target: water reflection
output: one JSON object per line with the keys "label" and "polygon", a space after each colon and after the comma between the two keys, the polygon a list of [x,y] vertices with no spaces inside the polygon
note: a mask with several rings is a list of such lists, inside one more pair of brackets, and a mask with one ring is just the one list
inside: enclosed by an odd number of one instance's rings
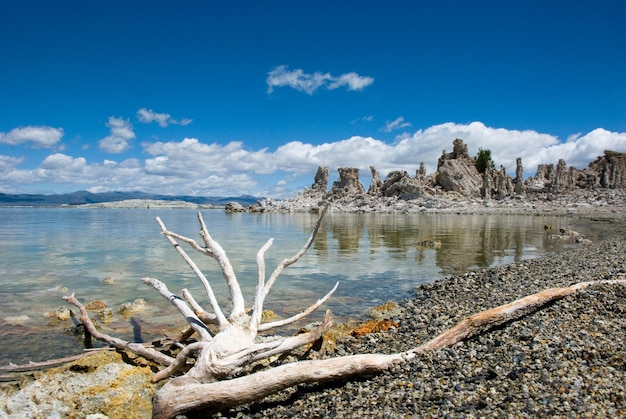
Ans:
{"label": "water reflection", "polygon": [[[6,343],[0,362],[24,362],[64,356],[74,348],[79,351],[75,337],[65,337],[62,326],[50,324],[44,314],[64,304],[60,297],[74,291],[85,302],[95,299],[104,300],[116,313],[120,304],[144,297],[149,308],[129,321],[118,315],[107,327],[117,336],[130,340],[147,340],[177,331],[184,322],[168,302],[140,281],[147,275],[164,281],[173,293],[187,287],[203,305],[207,303],[204,290],[189,268],[161,235],[154,218],[159,215],[170,230],[198,239],[197,211],[191,210],[24,209],[0,208],[0,299],[0,335]],[[568,217],[429,214],[403,215],[381,214],[340,214],[328,213],[310,250],[297,264],[284,270],[268,297],[266,305],[283,318],[298,313],[326,293],[339,281],[339,289],[323,308],[330,308],[339,320],[349,317],[362,317],[368,308],[388,300],[407,298],[414,286],[471,269],[518,261],[562,250],[568,245],[550,238],[543,225],[576,230],[594,240],[603,233]],[[316,214],[227,214],[219,210],[202,210],[203,216],[212,235],[227,251],[249,306],[257,280],[256,251],[272,236],[275,243],[266,254],[267,275],[283,260],[293,256],[307,240],[317,220]],[[229,311],[229,293],[216,262],[189,250],[190,254],[210,281],[225,311]],[[105,277],[115,277],[114,285],[103,284]],[[440,243],[437,247],[424,246],[425,240]]]}
{"label": "water reflection", "polygon": [[[560,250],[564,243],[550,239],[543,226],[550,225],[554,228],[571,228],[572,219],[562,217],[527,216],[519,215],[472,215],[438,214],[403,215],[379,214],[330,214],[323,224],[314,247],[322,261],[327,258],[328,249],[336,248],[339,255],[359,254],[365,250],[370,255],[384,253],[389,258],[398,262],[414,259],[418,263],[424,261],[428,254],[433,254],[436,265],[444,275],[461,273],[474,268],[491,266],[501,263],[518,262],[522,259]],[[308,216],[305,220],[295,218],[303,230],[312,229],[312,221]]]}

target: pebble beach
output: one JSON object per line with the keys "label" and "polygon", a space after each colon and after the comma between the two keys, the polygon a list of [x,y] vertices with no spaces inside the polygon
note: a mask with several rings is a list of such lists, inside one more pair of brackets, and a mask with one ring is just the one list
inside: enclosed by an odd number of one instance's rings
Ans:
{"label": "pebble beach", "polygon": [[[433,418],[519,418],[550,417],[581,418],[611,418],[626,417],[626,287],[622,285],[602,285],[589,288],[551,304],[518,320],[481,334],[447,349],[426,353],[373,377],[361,377],[328,384],[301,385],[258,402],[225,412],[219,416],[245,418],[278,417],[326,418],[330,417]],[[415,289],[413,298],[400,302],[400,313],[390,319],[398,323],[397,328],[356,338],[348,337],[338,342],[334,356],[361,353],[392,353],[410,349],[450,328],[465,317],[548,288],[566,286],[585,281],[626,279],[626,240],[623,220],[613,220],[614,237],[600,243],[584,245],[558,255],[453,276]]]}

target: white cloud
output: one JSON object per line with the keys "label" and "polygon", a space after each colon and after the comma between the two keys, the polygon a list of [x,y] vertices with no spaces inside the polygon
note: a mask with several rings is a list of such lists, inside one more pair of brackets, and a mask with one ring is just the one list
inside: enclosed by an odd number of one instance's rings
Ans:
{"label": "white cloud", "polygon": [[370,85],[374,82],[373,77],[361,76],[353,72],[343,74],[337,77],[333,76],[329,73],[323,73],[317,72],[310,74],[306,73],[301,69],[289,70],[288,66],[282,65],[276,67],[268,73],[267,82],[268,88],[267,92],[272,93],[274,88],[287,86],[299,91],[302,91],[310,95],[323,86],[328,90],[333,90],[344,86],[348,90],[361,90]]}
{"label": "white cloud", "polygon": [[46,157],[42,162],[41,168],[45,170],[65,170],[73,172],[77,170],[82,170],[86,165],[86,161],[83,157],[75,158],[71,157],[61,153],[56,153]]}
{"label": "white cloud", "polygon": [[327,87],[327,89],[332,90],[341,87],[346,86],[347,90],[361,90],[368,86],[372,84],[374,80],[373,77],[361,76],[354,72],[350,72],[339,76],[340,77],[333,78]]}
{"label": "white cloud", "polygon": [[[421,161],[426,165],[428,173],[433,173],[443,150],[451,151],[454,138],[461,138],[467,144],[470,156],[476,156],[479,147],[490,150],[497,166],[504,165],[511,175],[515,170],[515,159],[521,156],[526,175],[534,174],[538,164],[556,164],[561,157],[570,165],[583,169],[607,149],[626,152],[626,134],[597,129],[583,135],[576,135],[561,143],[556,137],[531,130],[515,130],[488,127],[479,121],[468,124],[444,123],[398,137],[392,144],[370,137],[357,136],[316,145],[293,140],[273,150],[246,148],[243,142],[230,142],[226,144],[206,143],[194,138],[188,138],[178,141],[142,143],[143,151],[150,156],[144,160],[129,159],[118,162],[108,158],[100,163],[88,163],[85,158],[59,153],[48,155],[35,170],[19,169],[24,159],[0,155],[0,190],[15,189],[27,184],[56,184],[70,190],[87,189],[95,191],[116,190],[138,190],[168,194],[213,195],[229,195],[248,194],[280,197],[293,196],[296,191],[311,185],[318,166],[327,165],[335,178],[339,167],[359,167],[363,183],[367,186],[370,174],[369,166],[374,165],[384,178],[391,170],[405,170],[413,176]],[[112,133],[120,137],[130,137],[132,132],[125,121],[114,120]]]}
{"label": "white cloud", "polygon": [[374,119],[375,118],[371,115],[367,115],[369,116],[364,116],[360,118],[357,118],[351,121],[350,123],[353,125],[357,124],[361,122],[372,122]]}
{"label": "white cloud", "polygon": [[250,173],[265,174],[275,171],[276,167],[266,149],[251,151],[244,149],[242,142],[230,142],[224,145],[214,143],[210,144],[205,144],[194,138],[186,138],[179,142],[174,141],[168,142],[144,143],[144,150],[149,154],[156,157],[147,159],[145,163],[147,172],[151,174],[166,175],[174,174],[188,178],[194,177],[202,173]]}
{"label": "white cloud", "polygon": [[411,123],[407,122],[404,121],[404,117],[400,116],[393,121],[387,121],[386,125],[382,129],[383,132],[389,132],[411,126]]}
{"label": "white cloud", "polygon": [[0,155],[0,173],[5,172],[9,172],[7,171],[12,170],[25,160],[24,159],[15,157],[9,156]]}
{"label": "white cloud", "polygon": [[137,111],[137,117],[140,122],[145,123],[157,122],[161,127],[166,127],[171,124],[184,126],[190,124],[193,120],[188,118],[183,118],[179,120],[172,118],[170,114],[166,113],[158,113],[151,110],[151,109],[142,108]]}
{"label": "white cloud", "polygon": [[50,148],[57,144],[63,136],[64,132],[62,128],[55,128],[44,126],[28,126],[16,128],[7,133],[0,132],[0,143],[15,145],[26,143],[32,143],[33,146],[39,148]]}
{"label": "white cloud", "polygon": [[122,153],[130,148],[130,141],[136,138],[136,136],[129,121],[125,119],[121,118],[110,117],[106,125],[110,128],[110,135],[100,140],[99,145],[100,149],[107,152],[116,154],[117,153]]}

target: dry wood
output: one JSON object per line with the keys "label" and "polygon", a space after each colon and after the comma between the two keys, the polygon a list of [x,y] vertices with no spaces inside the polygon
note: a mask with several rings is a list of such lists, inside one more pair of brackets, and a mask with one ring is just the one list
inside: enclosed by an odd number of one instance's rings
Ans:
{"label": "dry wood", "polygon": [[464,319],[452,328],[444,332],[422,345],[402,353],[390,354],[365,354],[310,361],[302,361],[283,365],[267,370],[221,382],[203,384],[185,377],[179,377],[165,384],[154,399],[153,408],[153,418],[170,418],[189,411],[200,410],[208,412],[215,412],[253,401],[301,383],[322,382],[351,376],[369,374],[384,371],[396,363],[410,359],[418,354],[451,346],[489,329],[524,316],[551,302],[593,285],[608,284],[617,284],[626,285],[626,279],[613,281],[598,281],[578,283],[568,287],[550,289],[522,298],[511,303],[478,313]]}
{"label": "dry wood", "polygon": [[140,343],[132,343],[108,335],[100,332],[91,321],[85,306],[76,299],[73,292],[73,295],[63,297],[63,299],[79,308],[81,314],[80,319],[87,331],[95,338],[117,348],[127,350],[164,365],[169,365],[174,362],[174,358],[171,357],[151,348],[146,347]]}
{"label": "dry wood", "polygon": [[22,364],[18,365],[11,363],[5,366],[0,366],[0,371],[13,372],[24,372],[33,371],[60,365],[80,359],[91,355],[95,352],[84,352],[79,354],[66,357],[49,360],[38,362],[30,362],[26,364]]}

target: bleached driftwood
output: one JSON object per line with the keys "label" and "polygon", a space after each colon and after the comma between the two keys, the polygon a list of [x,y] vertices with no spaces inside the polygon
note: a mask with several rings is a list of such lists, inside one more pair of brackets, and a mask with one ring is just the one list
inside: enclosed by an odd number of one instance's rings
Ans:
{"label": "bleached driftwood", "polygon": [[[297,254],[280,262],[266,282],[264,256],[272,243],[272,238],[257,252],[258,279],[254,303],[250,312],[246,312],[242,293],[227,255],[221,247],[210,235],[202,217],[198,214],[204,246],[191,239],[169,231],[161,220],[157,219],[163,233],[191,268],[203,285],[213,312],[206,312],[186,289],[182,291],[184,299],[171,293],[165,284],[154,278],[143,278],[144,282],[154,288],[177,308],[191,328],[182,337],[197,336],[197,341],[184,346],[175,358],[143,345],[124,341],[99,332],[89,318],[86,309],[73,295],[64,298],[79,308],[82,322],[93,337],[118,348],[128,350],[157,362],[166,367],[154,375],[153,380],[158,381],[170,377],[186,365],[189,358],[196,358],[193,366],[184,374],[169,380],[157,393],[153,402],[153,418],[170,418],[193,411],[215,412],[253,401],[300,383],[321,382],[339,378],[383,371],[396,363],[405,361],[422,352],[448,347],[490,328],[518,318],[550,302],[598,283],[620,283],[626,285],[626,280],[578,283],[569,287],[549,289],[465,318],[454,327],[418,347],[397,354],[363,354],[320,360],[300,361],[250,373],[258,361],[282,354],[320,339],[331,326],[331,313],[327,311],[323,321],[314,330],[295,336],[283,337],[267,342],[257,342],[256,337],[258,332],[292,323],[311,313],[324,303],[337,290],[337,284],[322,298],[302,312],[285,320],[262,323],[262,313],[265,298],[281,272],[301,258],[311,245],[328,208],[324,208],[309,239]],[[233,309],[228,317],[222,311],[209,282],[194,262],[179,245],[177,240],[186,243],[198,252],[213,258],[218,262],[230,291]]]}

